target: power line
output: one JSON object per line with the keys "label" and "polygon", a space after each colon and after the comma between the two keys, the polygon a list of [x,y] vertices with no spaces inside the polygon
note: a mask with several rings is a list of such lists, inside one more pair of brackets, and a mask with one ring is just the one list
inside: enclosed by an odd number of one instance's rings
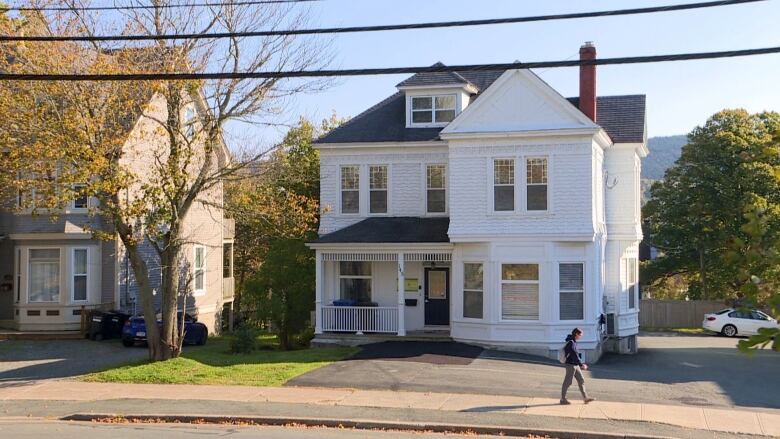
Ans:
{"label": "power line", "polygon": [[68,7],[40,7],[6,6],[0,5],[0,12],[9,11],[74,11],[95,11],[118,10],[157,9],[167,9],[185,7],[208,7],[237,6],[269,4],[295,3],[314,2],[322,0],[253,0],[251,1],[241,1],[218,3],[209,2],[188,4],[184,3],[169,4],[165,4],[157,6],[151,5],[98,6]]}
{"label": "power line", "polygon": [[211,39],[274,36],[330,34],[440,28],[520,23],[572,19],[606,17],[686,10],[760,2],[766,0],[719,0],[706,2],[639,8],[535,16],[441,22],[431,22],[393,25],[361,26],[330,28],[275,30],[242,32],[170,34],[160,35],[124,35],[88,36],[22,36],[0,35],[0,41],[128,41],[194,39]]}
{"label": "power line", "polygon": [[613,65],[711,59],[750,56],[780,53],[780,46],[763,48],[725,51],[627,57],[555,61],[502,63],[498,64],[478,64],[449,66],[439,65],[424,67],[403,67],[331,70],[303,70],[268,72],[230,72],[208,73],[138,73],[116,74],[16,74],[0,73],[0,80],[18,81],[22,80],[41,81],[117,81],[160,80],[194,80],[283,78],[360,76],[394,74],[506,70],[514,69],[550,68],[570,67],[588,65]]}

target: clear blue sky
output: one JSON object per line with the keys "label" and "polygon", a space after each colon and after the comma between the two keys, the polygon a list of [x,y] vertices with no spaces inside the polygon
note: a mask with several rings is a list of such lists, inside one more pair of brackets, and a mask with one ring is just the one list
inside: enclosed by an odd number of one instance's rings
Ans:
{"label": "clear blue sky", "polygon": [[[771,0],[752,4],[643,15],[473,27],[335,35],[332,42],[336,58],[333,67],[350,68],[430,65],[437,61],[447,64],[460,64],[575,59],[583,41],[594,41],[600,58],[780,46],[780,0]],[[650,136],[687,133],[713,113],[724,108],[744,108],[752,112],[767,110],[780,111],[780,54],[746,58],[598,67],[598,95],[642,93],[648,97],[648,131]],[[325,0],[310,4],[315,26],[338,26],[387,24],[520,16],[614,9],[692,2],[700,0],[657,1],[469,0]],[[409,75],[387,75],[340,79],[328,91],[299,97],[287,113],[288,120],[295,120],[300,115],[316,120],[326,117],[334,110],[339,116],[354,116],[394,92],[394,85]],[[566,97],[578,94],[578,68],[563,68],[535,72]],[[282,134],[269,128],[262,133],[263,140],[273,141]]]}

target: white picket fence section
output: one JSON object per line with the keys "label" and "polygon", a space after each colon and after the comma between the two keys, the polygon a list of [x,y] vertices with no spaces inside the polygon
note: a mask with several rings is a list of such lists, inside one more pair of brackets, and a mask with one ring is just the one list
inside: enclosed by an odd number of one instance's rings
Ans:
{"label": "white picket fence section", "polygon": [[398,333],[398,307],[373,307],[351,306],[322,306],[322,330],[326,332],[389,333]]}

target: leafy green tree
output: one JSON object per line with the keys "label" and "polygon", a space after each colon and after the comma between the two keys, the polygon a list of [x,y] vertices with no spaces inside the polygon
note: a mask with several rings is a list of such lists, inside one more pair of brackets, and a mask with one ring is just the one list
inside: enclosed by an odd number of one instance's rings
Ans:
{"label": "leafy green tree", "polygon": [[[661,250],[661,257],[647,264],[643,276],[645,283],[654,283],[679,274],[690,278],[689,294],[692,298],[713,299],[744,298],[743,302],[770,309],[777,315],[780,310],[778,291],[780,287],[780,157],[780,115],[770,112],[751,114],[743,110],[724,110],[714,115],[702,126],[692,130],[678,162],[666,172],[665,179],[651,187],[652,199],[644,208],[645,226],[649,244]],[[769,336],[742,344],[753,346],[771,340]],[[777,338],[773,348],[780,350]]]}

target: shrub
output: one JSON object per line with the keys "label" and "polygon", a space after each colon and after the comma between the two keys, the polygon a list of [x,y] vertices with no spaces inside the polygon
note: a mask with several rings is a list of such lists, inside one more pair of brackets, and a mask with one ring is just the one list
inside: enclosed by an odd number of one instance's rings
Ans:
{"label": "shrub", "polygon": [[295,335],[295,339],[294,341],[296,346],[302,348],[309,348],[311,341],[315,336],[313,327],[307,327],[297,334]]}
{"label": "shrub", "polygon": [[234,354],[242,353],[246,354],[250,353],[257,348],[257,340],[258,332],[256,328],[247,325],[243,325],[234,331],[233,337],[230,342],[230,352]]}

